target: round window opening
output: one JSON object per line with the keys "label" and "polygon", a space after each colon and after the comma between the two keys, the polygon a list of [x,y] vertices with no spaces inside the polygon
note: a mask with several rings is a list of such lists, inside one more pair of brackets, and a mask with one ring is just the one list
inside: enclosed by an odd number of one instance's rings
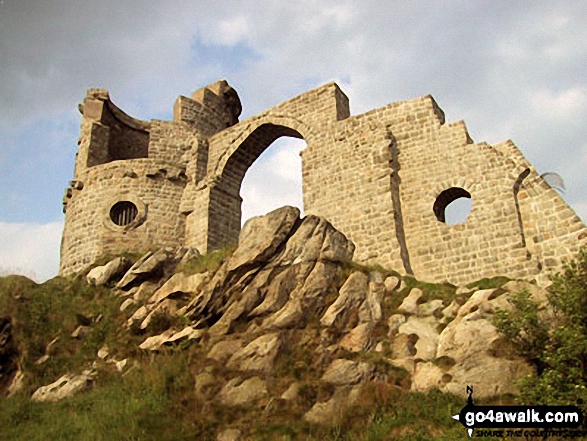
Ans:
{"label": "round window opening", "polygon": [[466,222],[472,208],[472,202],[470,193],[462,188],[456,187],[452,187],[440,193],[435,202],[433,208],[434,213],[439,221],[448,225],[453,225]]}
{"label": "round window opening", "polygon": [[127,201],[121,201],[113,205],[110,211],[110,218],[116,225],[121,226],[127,226],[133,222],[136,218],[138,214],[138,209],[136,205],[131,202]]}

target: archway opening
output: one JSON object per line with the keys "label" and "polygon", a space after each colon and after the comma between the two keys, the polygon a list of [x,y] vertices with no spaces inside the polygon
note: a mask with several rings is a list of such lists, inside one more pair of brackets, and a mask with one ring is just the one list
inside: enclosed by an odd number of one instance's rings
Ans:
{"label": "archway opening", "polygon": [[285,136],[273,141],[269,146],[248,169],[242,182],[240,190],[242,200],[241,213],[241,226],[251,217],[262,215],[286,205],[298,207],[303,215],[302,168],[300,153],[306,146],[306,141]]}
{"label": "archway opening", "polygon": [[[299,174],[300,165],[291,165],[295,150],[299,150],[300,146],[287,148],[285,153],[279,153],[282,149],[273,149],[277,152],[261,159],[261,167],[266,162],[272,163],[271,173],[265,173],[256,179],[253,172],[253,191],[248,184],[241,194],[241,185],[249,169],[273,142],[281,138],[292,138],[303,139],[302,135],[296,130],[283,125],[266,123],[257,127],[243,140],[229,148],[229,155],[222,167],[218,178],[210,189],[210,195],[208,215],[208,233],[206,249],[211,250],[237,243],[241,227],[246,217],[265,213],[286,204],[300,206],[294,200],[286,200],[280,187],[289,181],[287,187],[302,180],[291,177]],[[252,206],[245,207],[247,211],[243,217],[242,212],[243,198],[251,199]],[[249,197],[252,192],[254,197]]]}
{"label": "archway opening", "polygon": [[448,225],[455,225],[466,221],[472,209],[472,201],[470,193],[464,189],[459,187],[452,187],[445,190],[437,197],[433,206],[434,213],[439,221]]}

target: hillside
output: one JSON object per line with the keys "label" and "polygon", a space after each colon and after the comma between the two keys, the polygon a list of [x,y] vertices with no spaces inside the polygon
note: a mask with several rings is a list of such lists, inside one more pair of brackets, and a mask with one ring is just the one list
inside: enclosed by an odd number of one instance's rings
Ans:
{"label": "hillside", "polygon": [[532,283],[498,278],[480,281],[463,286],[424,283],[379,267],[365,267],[352,262],[354,245],[328,222],[313,215],[300,219],[297,209],[286,207],[245,223],[237,246],[200,256],[196,249],[153,249],[141,255],[107,256],[76,278],[56,278],[40,285],[20,276],[0,277],[0,395],[0,439],[169,440],[313,440],[464,439],[464,428],[449,417],[464,407],[467,384],[473,384],[478,402],[512,403],[518,391],[514,381],[534,372],[534,366],[515,352],[512,342],[498,333],[493,324],[495,310],[512,310],[512,297],[523,291],[542,306],[548,301],[546,291]]}

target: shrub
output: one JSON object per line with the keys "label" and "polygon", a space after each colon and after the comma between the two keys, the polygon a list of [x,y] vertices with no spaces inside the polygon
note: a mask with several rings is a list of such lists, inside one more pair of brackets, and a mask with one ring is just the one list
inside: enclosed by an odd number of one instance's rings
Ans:
{"label": "shrub", "polygon": [[512,340],[519,353],[533,362],[537,369],[537,374],[525,377],[519,383],[522,402],[536,404],[571,404],[578,400],[587,401],[587,249],[583,249],[575,260],[566,265],[562,273],[557,274],[553,279],[553,283],[549,289],[548,302],[553,314],[549,323],[544,323],[541,318],[538,305],[531,300],[528,293],[520,293],[511,300],[516,309],[510,312],[501,310],[497,312],[494,323],[499,331]]}

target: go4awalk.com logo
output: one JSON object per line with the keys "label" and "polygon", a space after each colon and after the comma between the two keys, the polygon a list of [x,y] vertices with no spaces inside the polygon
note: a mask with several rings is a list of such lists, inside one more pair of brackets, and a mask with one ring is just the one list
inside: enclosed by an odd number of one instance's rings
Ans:
{"label": "go4awalk.com logo", "polygon": [[451,417],[460,422],[467,430],[470,438],[475,432],[475,437],[498,437],[533,436],[546,438],[552,436],[568,438],[587,436],[587,430],[580,429],[583,421],[583,413],[579,407],[570,405],[566,406],[478,406],[474,404],[472,396],[474,388],[467,386],[468,399],[466,404],[458,414]]}

